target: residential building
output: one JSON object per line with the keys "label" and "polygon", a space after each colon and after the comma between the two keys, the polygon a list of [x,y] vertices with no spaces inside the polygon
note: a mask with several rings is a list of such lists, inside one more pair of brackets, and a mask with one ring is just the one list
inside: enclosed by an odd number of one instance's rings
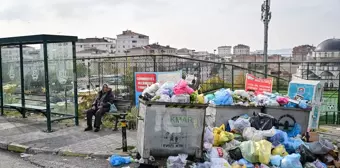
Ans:
{"label": "residential building", "polygon": [[145,35],[134,32],[130,30],[125,30],[127,31],[123,31],[122,34],[117,35],[117,38],[116,43],[117,41],[116,48],[116,55],[121,56],[126,55],[126,53],[125,52],[133,48],[137,48],[149,45],[149,37]]}
{"label": "residential building", "polygon": [[301,46],[297,46],[293,48],[292,55],[292,61],[296,61],[300,62],[305,61],[307,60],[307,56],[311,54],[315,48],[314,46],[308,45],[299,45]]}
{"label": "residential building", "polygon": [[176,55],[183,57],[187,57],[188,58],[193,56],[195,50],[184,48],[180,48],[182,49],[178,49],[176,53]]}
{"label": "residential building", "polygon": [[319,80],[323,83],[325,88],[334,88],[339,86],[340,56],[340,39],[328,39],[320,43],[316,48],[316,49],[309,54],[308,58],[311,58],[307,62],[311,63],[305,63],[298,66],[297,73],[293,75],[295,77],[310,80]]}
{"label": "residential building", "polygon": [[218,50],[218,54],[221,58],[230,59],[232,55],[232,47],[230,46],[221,46],[217,48]]}
{"label": "residential building", "polygon": [[168,55],[176,55],[176,53],[177,49],[175,48],[170,47],[169,45],[165,46],[159,45],[158,43],[154,43],[154,44],[144,46],[136,47],[129,49],[123,54],[128,55],[163,55],[161,54]]}
{"label": "residential building", "polygon": [[249,55],[250,53],[250,47],[246,45],[242,44],[239,44],[233,47],[233,54],[237,56],[238,55]]}
{"label": "residential building", "polygon": [[112,38],[95,38],[97,37],[93,38],[78,39],[78,41],[76,44],[76,51],[79,52],[88,50],[90,51],[97,50],[101,50],[107,52],[107,55],[116,53],[115,52],[116,46],[116,40]]}

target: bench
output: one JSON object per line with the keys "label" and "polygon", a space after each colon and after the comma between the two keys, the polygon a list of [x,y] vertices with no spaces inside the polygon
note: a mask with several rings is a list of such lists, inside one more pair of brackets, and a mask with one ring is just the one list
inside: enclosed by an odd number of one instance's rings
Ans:
{"label": "bench", "polygon": [[[26,114],[25,116],[26,111],[35,112],[39,112],[44,114],[45,116],[46,114],[46,107],[44,106],[28,105],[26,103],[25,107],[22,107],[22,104],[16,103],[12,104],[4,104],[4,108],[8,108],[17,110],[23,117],[24,118],[26,118]],[[52,107],[51,108],[52,110]]]}
{"label": "bench", "polygon": [[116,107],[118,111],[114,113],[111,113],[109,112],[105,114],[112,115],[115,117],[115,125],[113,131],[117,131],[118,129],[118,125],[119,119],[125,120],[125,118],[127,114],[128,111],[131,110],[132,106],[132,101],[130,100],[121,100],[115,99],[113,102]]}

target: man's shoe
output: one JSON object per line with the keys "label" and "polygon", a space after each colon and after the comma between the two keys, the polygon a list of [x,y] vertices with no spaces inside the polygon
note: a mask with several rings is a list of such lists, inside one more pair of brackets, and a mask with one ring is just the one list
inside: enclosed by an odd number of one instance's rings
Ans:
{"label": "man's shoe", "polygon": [[92,127],[87,127],[87,129],[86,127],[84,131],[88,131],[92,130]]}
{"label": "man's shoe", "polygon": [[100,129],[99,128],[95,128],[94,132],[98,132]]}

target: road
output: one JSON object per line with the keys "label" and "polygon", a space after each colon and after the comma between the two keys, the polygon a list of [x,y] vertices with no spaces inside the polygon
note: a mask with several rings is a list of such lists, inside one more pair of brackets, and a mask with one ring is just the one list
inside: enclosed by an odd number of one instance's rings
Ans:
{"label": "road", "polygon": [[93,159],[89,158],[87,159],[83,158],[71,157],[65,157],[54,155],[47,155],[41,154],[23,158],[20,157],[20,154],[12,153],[6,151],[0,150],[0,168],[95,168],[93,167],[100,168],[110,168],[108,165],[108,161],[104,159]]}
{"label": "road", "polygon": [[3,151],[4,150],[0,150],[0,168],[38,168],[38,167],[34,165],[29,162],[25,161],[17,154],[12,153]]}

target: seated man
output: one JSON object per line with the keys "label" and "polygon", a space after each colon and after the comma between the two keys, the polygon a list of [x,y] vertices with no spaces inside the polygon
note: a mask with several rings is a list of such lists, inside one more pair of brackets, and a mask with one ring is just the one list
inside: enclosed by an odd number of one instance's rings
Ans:
{"label": "seated man", "polygon": [[103,115],[110,110],[110,104],[112,104],[114,99],[114,96],[111,88],[109,88],[107,84],[103,84],[102,89],[98,94],[95,100],[92,105],[92,108],[86,111],[87,121],[87,127],[85,130],[85,131],[89,131],[93,129],[92,124],[92,118],[94,114],[95,116],[95,120],[94,125],[95,129],[94,132],[98,132],[100,130],[101,120]]}

